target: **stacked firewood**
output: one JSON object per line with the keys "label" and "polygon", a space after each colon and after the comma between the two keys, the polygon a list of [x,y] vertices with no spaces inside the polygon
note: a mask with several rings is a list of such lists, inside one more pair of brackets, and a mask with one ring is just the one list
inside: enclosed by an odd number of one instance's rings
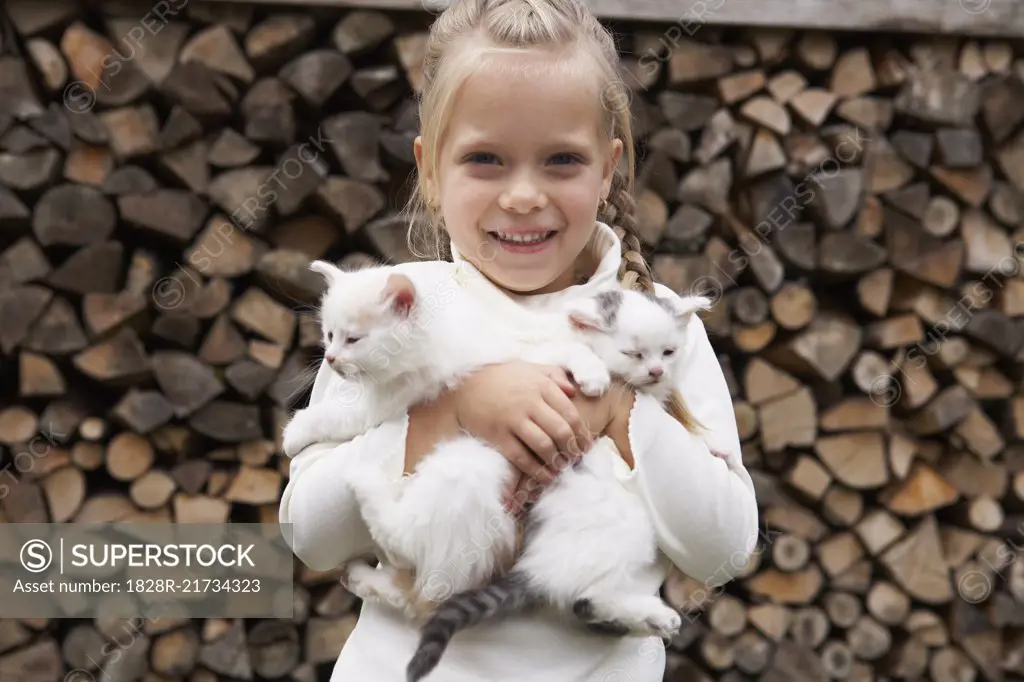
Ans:
{"label": "stacked firewood", "polygon": [[[737,421],[762,514],[757,549],[751,561],[721,568],[741,576],[720,588],[672,573],[664,596],[687,615],[687,627],[670,646],[667,680],[880,680],[995,681],[1024,677],[1024,393],[1019,361],[1024,354],[1024,56],[1008,43],[909,35],[873,36],[667,25],[632,30],[619,24],[627,97],[610,98],[605,105],[631,107],[641,154],[637,199],[642,234],[658,279],[680,293],[706,293],[717,301],[704,320],[733,393]],[[313,308],[322,285],[307,261],[409,260],[401,209],[410,177],[424,31],[431,15],[182,2],[87,6],[70,0],[7,0],[0,50],[0,522],[274,522],[289,466],[280,449],[280,427],[307,395],[320,346]],[[334,579],[297,564],[294,620],[0,620],[0,678],[59,681],[70,671],[100,680],[326,679],[360,606]]]}

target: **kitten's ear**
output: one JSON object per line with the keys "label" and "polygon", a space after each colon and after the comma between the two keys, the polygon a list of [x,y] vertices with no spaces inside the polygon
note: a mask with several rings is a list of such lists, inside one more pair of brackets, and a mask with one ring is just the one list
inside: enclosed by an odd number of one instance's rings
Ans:
{"label": "kitten's ear", "polygon": [[316,272],[322,275],[329,285],[334,284],[340,280],[344,273],[340,268],[330,262],[322,260],[317,260],[310,263],[309,270]]}
{"label": "kitten's ear", "polygon": [[398,274],[391,274],[382,293],[381,302],[388,306],[397,314],[401,316],[407,316],[415,303],[416,297],[416,292],[414,284],[407,276]]}
{"label": "kitten's ear", "polygon": [[574,328],[581,331],[592,332],[603,332],[607,331],[604,321],[599,312],[596,300],[591,298],[574,301],[567,306],[567,312],[569,321]]}
{"label": "kitten's ear", "polygon": [[687,296],[674,301],[675,315],[678,320],[685,323],[699,310],[710,310],[712,306],[713,302],[710,298],[703,296]]}

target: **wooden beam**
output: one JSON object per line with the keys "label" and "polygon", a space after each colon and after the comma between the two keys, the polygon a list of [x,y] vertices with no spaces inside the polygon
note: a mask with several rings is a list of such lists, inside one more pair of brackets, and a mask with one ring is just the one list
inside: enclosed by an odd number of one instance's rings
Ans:
{"label": "wooden beam", "polygon": [[[701,24],[853,31],[883,31],[980,36],[1024,37],[1024,1],[1020,0],[587,0],[590,6],[599,18],[640,22],[677,23],[686,34],[696,35]],[[404,11],[435,11],[444,5],[445,0],[196,0],[207,2],[250,2],[280,5],[354,7]]]}

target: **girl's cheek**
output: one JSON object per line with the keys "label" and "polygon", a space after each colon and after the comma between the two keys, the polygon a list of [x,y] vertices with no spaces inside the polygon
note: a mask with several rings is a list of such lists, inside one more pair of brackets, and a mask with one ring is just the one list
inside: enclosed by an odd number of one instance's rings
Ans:
{"label": "girl's cheek", "polygon": [[589,183],[574,183],[573,186],[568,186],[564,188],[563,196],[566,201],[575,208],[584,208],[588,210],[597,206],[600,196],[599,192],[594,190]]}

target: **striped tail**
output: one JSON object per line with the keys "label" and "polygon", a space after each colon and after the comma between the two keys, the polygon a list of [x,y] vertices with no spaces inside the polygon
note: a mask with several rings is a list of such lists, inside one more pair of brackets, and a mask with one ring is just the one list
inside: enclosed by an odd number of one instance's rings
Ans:
{"label": "striped tail", "polygon": [[407,682],[417,682],[430,673],[437,665],[451,640],[457,632],[482,622],[517,611],[530,603],[534,599],[526,577],[523,573],[513,570],[492,583],[454,595],[440,605],[423,626],[419,645],[407,667]]}

